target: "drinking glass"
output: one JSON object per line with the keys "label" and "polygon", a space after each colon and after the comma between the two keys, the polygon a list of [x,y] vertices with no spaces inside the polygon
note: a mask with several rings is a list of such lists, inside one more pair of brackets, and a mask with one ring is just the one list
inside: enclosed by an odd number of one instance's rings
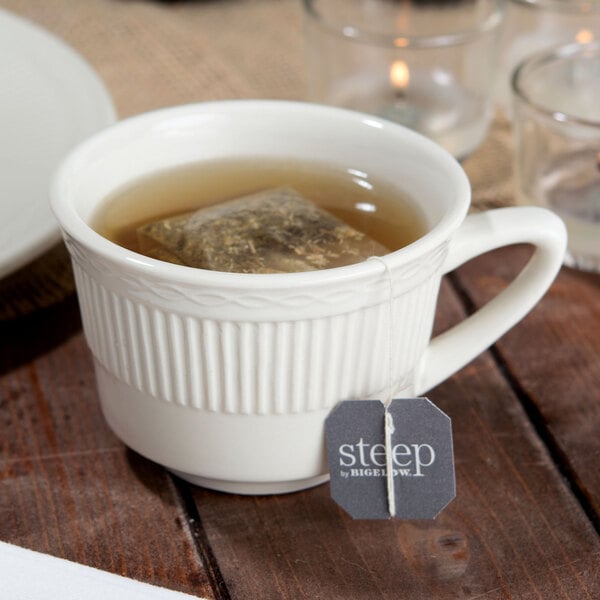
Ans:
{"label": "drinking glass", "polygon": [[523,202],[545,206],[556,212],[566,223],[569,236],[568,250],[564,261],[570,266],[592,271],[600,270],[600,42],[586,44],[572,44],[539,53],[527,59],[517,68],[512,81],[514,100],[515,168],[518,198]]}
{"label": "drinking glass", "polygon": [[455,2],[420,2],[381,0],[304,0],[306,35],[307,70],[309,100],[348,108],[377,115],[409,127],[424,134],[444,147],[458,159],[464,158],[477,148],[485,136],[490,118],[490,92],[492,88],[499,29],[504,13],[502,0],[459,0]]}
{"label": "drinking glass", "polygon": [[499,74],[495,87],[495,101],[510,117],[511,109],[511,91],[510,80],[513,72],[517,65],[528,56],[545,49],[576,42],[585,43],[600,39],[600,0],[508,0],[507,5],[505,23],[501,33]]}

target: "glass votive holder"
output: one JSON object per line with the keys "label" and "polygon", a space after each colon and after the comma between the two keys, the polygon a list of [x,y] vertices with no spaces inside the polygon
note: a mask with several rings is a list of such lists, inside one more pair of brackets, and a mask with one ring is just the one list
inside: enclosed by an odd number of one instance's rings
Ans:
{"label": "glass votive holder", "polygon": [[304,0],[308,91],[309,100],[370,113],[402,124],[422,133],[437,142],[459,159],[466,157],[479,145],[485,136],[491,115],[491,98],[500,26],[504,12],[503,0]]}
{"label": "glass votive holder", "polygon": [[600,41],[588,44],[572,44],[539,53],[527,59],[518,66],[512,78],[515,145],[515,174],[518,202],[547,206],[564,219],[569,235],[568,250],[565,263],[570,266],[591,271],[600,271]]}
{"label": "glass votive holder", "polygon": [[496,83],[494,96],[497,104],[510,116],[511,107],[510,78],[516,66],[528,56],[542,50],[574,42],[585,43],[600,39],[600,0],[508,0],[507,5],[505,22],[502,28],[499,73]]}

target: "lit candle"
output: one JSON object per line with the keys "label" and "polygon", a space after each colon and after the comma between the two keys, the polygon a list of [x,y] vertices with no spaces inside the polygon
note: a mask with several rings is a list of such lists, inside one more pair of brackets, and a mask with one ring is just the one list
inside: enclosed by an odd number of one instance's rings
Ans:
{"label": "lit candle", "polygon": [[397,60],[392,63],[389,72],[389,78],[390,88],[392,92],[392,100],[390,104],[383,106],[379,112],[380,116],[404,125],[418,130],[421,118],[419,108],[407,100],[407,93],[410,82],[410,70],[407,64],[401,60]]}
{"label": "lit candle", "polygon": [[389,72],[389,81],[392,99],[377,111],[380,116],[407,126],[426,135],[443,146],[458,158],[464,158],[480,143],[485,133],[487,117],[473,97],[457,83],[451,73],[436,67],[427,72],[414,67],[411,69],[403,60],[396,60],[391,64]]}
{"label": "lit candle", "polygon": [[395,60],[390,67],[390,81],[392,85],[398,93],[403,94],[410,82],[410,71],[408,66],[403,60]]}
{"label": "lit candle", "polygon": [[594,40],[594,35],[590,30],[586,29],[580,29],[575,36],[575,41],[581,44],[585,44],[590,43]]}
{"label": "lit candle", "polygon": [[486,105],[480,99],[469,93],[460,85],[449,71],[435,67],[428,70],[410,66],[404,60],[394,60],[384,72],[361,72],[337,82],[330,95],[330,103],[377,115],[420,132],[441,145],[459,159],[466,157],[480,144],[486,132],[489,115]]}

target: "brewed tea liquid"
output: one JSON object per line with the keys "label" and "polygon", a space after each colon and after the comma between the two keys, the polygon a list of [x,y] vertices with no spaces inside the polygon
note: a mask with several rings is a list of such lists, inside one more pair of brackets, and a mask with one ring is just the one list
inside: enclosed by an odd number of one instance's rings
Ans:
{"label": "brewed tea liquid", "polygon": [[107,198],[95,215],[92,225],[97,232],[121,246],[142,254],[137,235],[138,228],[151,222],[224,202],[264,190],[283,186],[291,188],[371,238],[389,250],[396,250],[413,242],[426,232],[425,220],[420,211],[409,198],[389,183],[376,180],[357,168],[337,169],[319,164],[279,160],[260,161],[247,159],[192,164],[157,173],[134,182]]}

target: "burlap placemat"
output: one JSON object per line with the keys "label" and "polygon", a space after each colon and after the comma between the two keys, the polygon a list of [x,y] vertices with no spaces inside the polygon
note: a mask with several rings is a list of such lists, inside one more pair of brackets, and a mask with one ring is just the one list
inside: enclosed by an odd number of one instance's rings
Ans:
{"label": "burlap placemat", "polygon": [[476,211],[514,205],[515,201],[514,188],[513,159],[512,132],[510,122],[504,117],[499,112],[491,125],[487,136],[481,147],[476,150],[474,154],[466,159],[463,164],[472,186],[472,210]]}
{"label": "burlap placemat", "polygon": [[[133,0],[53,0],[47,3],[36,0],[0,0],[0,6],[32,20],[61,37],[87,59],[105,81],[121,117],[175,104],[232,98],[260,98],[303,99],[305,94],[304,48],[301,1],[295,0],[215,0],[168,2]],[[65,248],[60,246],[0,282],[0,319],[11,319],[61,300],[75,291]],[[485,143],[463,163],[473,185],[473,204],[475,208],[497,206],[510,203],[512,198],[510,134],[508,123],[497,118]]]}

